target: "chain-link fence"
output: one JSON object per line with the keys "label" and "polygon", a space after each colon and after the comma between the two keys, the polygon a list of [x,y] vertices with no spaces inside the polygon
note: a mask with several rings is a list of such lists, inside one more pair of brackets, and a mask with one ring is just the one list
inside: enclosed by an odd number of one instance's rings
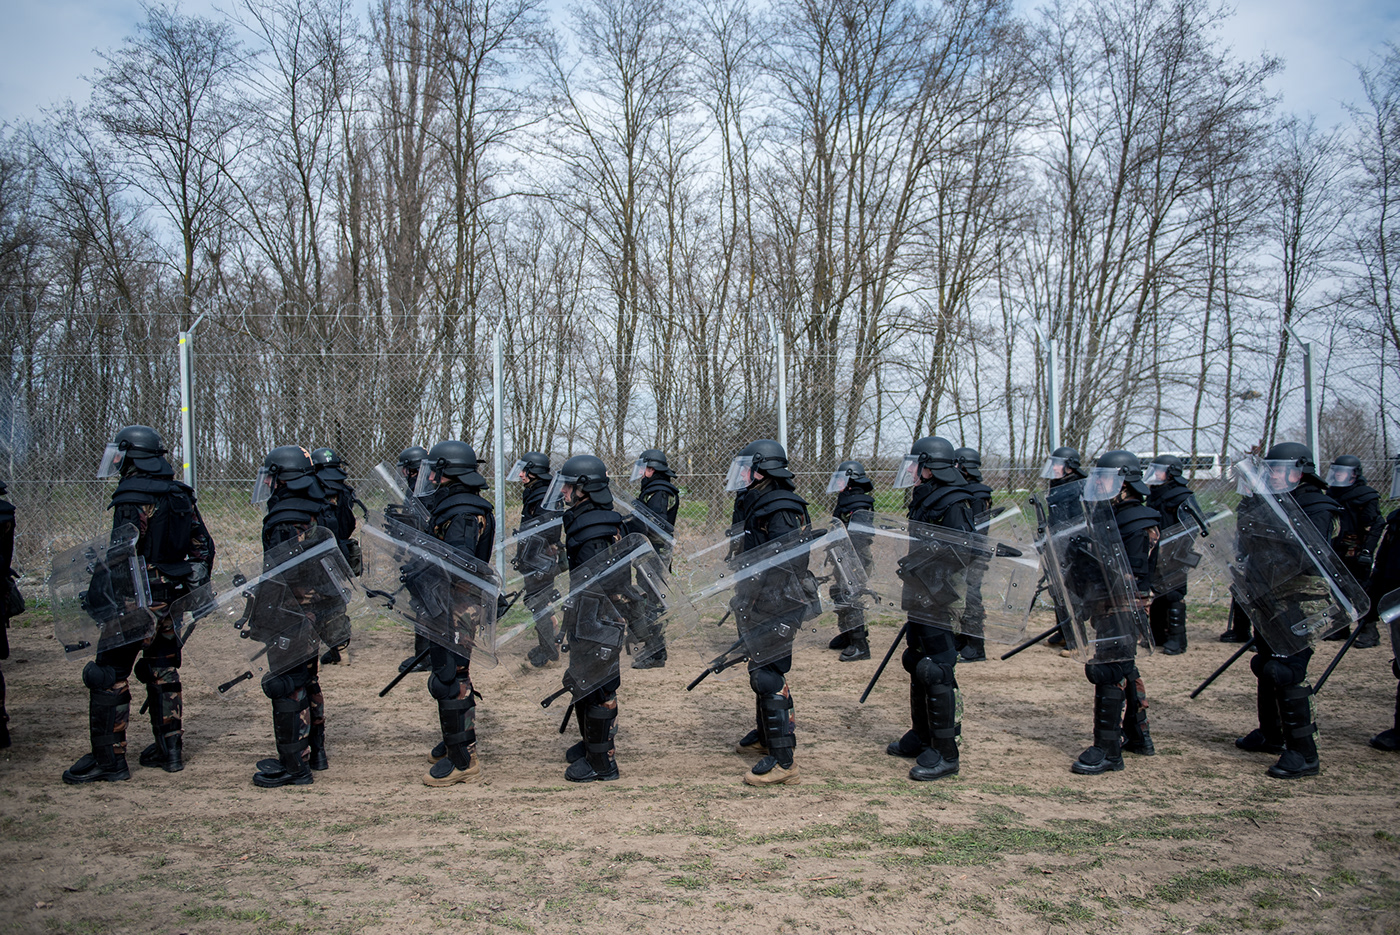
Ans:
{"label": "chain-link fence", "polygon": [[[265,451],[279,444],[335,447],[358,477],[406,447],[455,436],[471,442],[486,463],[495,463],[493,322],[384,308],[320,307],[207,309],[192,336],[194,441],[201,509],[220,546],[255,542],[261,517],[247,499]],[[575,452],[598,453],[624,485],[632,461],[643,448],[665,448],[684,492],[680,523],[684,534],[707,535],[729,519],[730,503],[723,489],[727,461],[748,440],[778,435],[774,334],[763,322],[730,322],[711,355],[653,343],[622,361],[607,335],[555,314],[504,322],[503,343],[503,463],[530,449],[548,451],[558,461]],[[0,399],[0,464],[19,512],[16,564],[31,575],[42,575],[53,550],[104,530],[110,485],[92,477],[104,445],[123,424],[142,423],[158,428],[181,465],[181,394],[176,335],[193,325],[190,313],[107,309],[32,324],[12,351],[11,381]],[[824,351],[840,358],[836,369],[816,366],[795,322],[778,329],[788,346],[787,440],[801,490],[821,511],[831,468],[847,457],[861,458],[879,487],[878,508],[899,513],[903,499],[888,483],[913,438],[933,432],[982,450],[985,479],[1003,499],[1035,489],[1050,435],[1043,346],[1019,326],[939,352],[952,360],[929,386],[926,348],[916,334],[888,350],[863,383],[838,345]],[[1229,454],[1308,433],[1301,355],[1239,354],[1229,367],[1184,356],[1168,367],[1168,346],[1122,398],[1105,401],[1088,420],[1080,409],[1059,412],[1060,442],[1080,446],[1085,462],[1107,447],[1181,454],[1198,488],[1224,481]],[[1380,423],[1385,397],[1361,366],[1341,367],[1336,358],[1313,390],[1322,407],[1320,444],[1323,460],[1344,453],[1360,455],[1370,482],[1389,495],[1392,463]],[[505,484],[506,525],[518,516],[520,487]],[[1005,354],[970,353],[999,343]],[[1084,405],[1062,391],[1069,408]]]}

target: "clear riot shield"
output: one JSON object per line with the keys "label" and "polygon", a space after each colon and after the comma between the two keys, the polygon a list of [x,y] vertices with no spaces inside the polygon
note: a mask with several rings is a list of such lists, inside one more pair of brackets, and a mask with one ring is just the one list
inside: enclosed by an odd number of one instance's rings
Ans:
{"label": "clear riot shield", "polygon": [[[688,558],[690,598],[699,618],[697,644],[706,666],[717,674],[745,660],[752,668],[785,656],[806,645],[826,645],[827,639],[815,626],[816,619],[839,603],[865,608],[868,600],[865,569],[846,527],[834,518],[828,527],[815,526],[794,531],[769,542],[745,550],[743,530]],[[859,615],[839,615],[839,620],[855,622]]]}
{"label": "clear riot shield", "polygon": [[1252,457],[1238,461],[1234,466],[1239,484],[1252,493],[1240,501],[1236,518],[1236,534],[1232,554],[1225,555],[1233,594],[1272,651],[1286,656],[1300,652],[1344,626],[1357,624],[1370,607],[1369,597],[1333,551],[1329,543],[1289,494],[1270,492],[1268,464]]}
{"label": "clear riot shield", "polygon": [[1379,623],[1388,627],[1391,641],[1393,658],[1400,661],[1400,588],[1384,594],[1377,603]]}
{"label": "clear riot shield", "polygon": [[[508,609],[497,622],[496,648],[500,651],[514,646],[522,653],[539,643],[529,638],[537,627],[556,612],[562,596],[554,580],[564,572],[565,552],[561,541],[562,517],[557,514],[547,514],[524,523],[501,543],[511,567],[506,570],[502,589]],[[550,630],[546,629],[546,640],[550,639]]]}
{"label": "clear riot shield", "polygon": [[184,596],[170,606],[175,617],[186,614],[184,664],[221,697],[260,682],[264,677],[284,673],[316,657],[322,639],[331,647],[349,638],[349,619],[345,612],[353,593],[351,572],[332,532],[317,525],[299,539],[288,540],[265,553],[261,561],[215,574],[208,583]]}
{"label": "clear riot shield", "polygon": [[564,685],[577,699],[619,675],[621,657],[629,652],[635,655],[649,651],[643,643],[631,639],[632,630],[652,632],[659,628],[668,642],[683,638],[696,627],[695,611],[680,589],[674,585],[664,562],[644,536],[633,533],[566,574],[561,604],[562,624],[569,660]]}
{"label": "clear riot shield", "polygon": [[1218,549],[1234,531],[1233,512],[1224,508],[1206,518],[1209,535],[1202,538],[1198,524],[1192,519],[1186,524],[1179,523],[1162,530],[1157,546],[1158,554],[1152,585],[1154,594],[1161,595],[1187,589],[1189,575],[1201,565],[1206,555]]}
{"label": "clear riot shield", "polygon": [[423,503],[410,489],[400,467],[396,462],[383,461],[367,477],[356,482],[356,495],[368,511],[382,513],[384,517],[418,529],[427,529],[429,515]]}
{"label": "clear riot shield", "polygon": [[668,522],[664,516],[659,516],[635,499],[626,504],[620,500],[614,500],[614,508],[625,518],[628,531],[644,535],[651,543],[663,560],[670,564],[674,551],[675,541],[675,527]]}
{"label": "clear riot shield", "polygon": [[55,556],[48,582],[55,637],[68,658],[81,658],[143,640],[155,634],[157,617],[150,609],[151,600],[145,560],[136,552],[138,533],[134,525],[126,524],[113,531]]}
{"label": "clear riot shield", "polygon": [[1043,538],[1038,542],[1043,568],[1066,616],[1061,622],[1071,628],[1065,643],[1081,662],[1116,662],[1135,658],[1137,648],[1150,655],[1152,643],[1147,615],[1137,601],[1135,581],[1114,516],[1111,502],[1084,503],[1080,516],[1048,521]]}
{"label": "clear riot shield", "polygon": [[854,514],[848,531],[853,539],[869,539],[874,560],[867,583],[869,598],[885,611],[908,617],[916,622],[999,643],[1018,644],[1024,636],[1026,619],[1040,573],[1039,562],[1016,546],[976,533],[964,533],[889,515],[861,511]]}
{"label": "clear riot shield", "polygon": [[409,624],[417,634],[481,665],[496,665],[496,633],[497,599],[500,589],[499,578],[489,564],[464,555],[429,534],[372,512],[363,526],[362,549],[364,566],[360,582],[370,605]]}

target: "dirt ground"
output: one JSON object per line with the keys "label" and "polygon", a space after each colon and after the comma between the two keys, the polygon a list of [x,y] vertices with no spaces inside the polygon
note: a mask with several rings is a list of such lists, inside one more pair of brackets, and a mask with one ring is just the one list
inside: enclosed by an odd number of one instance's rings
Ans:
{"label": "dirt ground", "polygon": [[483,783],[440,790],[419,783],[438,729],[423,675],[414,676],[385,700],[375,697],[411,644],[407,633],[387,626],[358,634],[350,664],[324,670],[331,766],[309,787],[259,790],[250,783],[254,760],[272,753],[269,704],[255,689],[225,701],[187,676],[185,770],[175,776],[135,764],[150,730],[133,706],[129,782],[69,788],[58,777],[86,748],[86,700],[76,664],[63,661],[42,616],[17,619],[6,673],[14,746],[0,756],[0,932],[590,932],[1162,932],[1400,932],[1400,758],[1368,748],[1366,738],[1391,724],[1396,686],[1388,648],[1352,651],[1320,697],[1323,775],[1287,783],[1263,774],[1273,758],[1237,751],[1230,740],[1255,724],[1253,680],[1242,663],[1195,702],[1187,693],[1226,656],[1218,613],[1193,618],[1188,655],[1142,659],[1157,754],[1104,777],[1074,777],[1068,764],[1090,740],[1091,689],[1079,664],[1041,646],[1011,660],[958,666],[965,704],[961,775],[931,784],[914,784],[883,748],[907,726],[907,678],[896,661],[865,706],[855,702],[895,629],[876,629],[877,660],[843,665],[826,649],[798,655],[792,674],[802,785],[756,791],[739,782],[751,761],[731,748],[752,722],[752,696],[742,678],[683,691],[700,659],[678,648],[666,669],[624,673],[617,747],[621,781],[580,786],[565,782],[559,705],[543,712],[537,701],[557,687],[561,669],[527,670],[517,664],[476,671]]}

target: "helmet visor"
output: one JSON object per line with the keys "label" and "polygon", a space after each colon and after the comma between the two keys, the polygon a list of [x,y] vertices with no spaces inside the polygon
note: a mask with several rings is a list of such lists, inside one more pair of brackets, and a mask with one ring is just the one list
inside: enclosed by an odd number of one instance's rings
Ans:
{"label": "helmet visor", "polygon": [[893,485],[894,489],[902,489],[916,486],[919,481],[919,456],[915,454],[906,454],[899,468]]}
{"label": "helmet visor", "polygon": [[271,498],[273,478],[267,467],[263,466],[259,470],[251,495],[250,503],[255,505],[267,502]]}
{"label": "helmet visor", "polygon": [[1264,480],[1267,485],[1268,492],[1279,494],[1290,492],[1297,487],[1302,478],[1303,468],[1294,460],[1266,460],[1262,462]]}
{"label": "helmet visor", "polygon": [[1357,481],[1358,470],[1355,466],[1332,464],[1329,468],[1325,481],[1328,487],[1346,487],[1353,486]]}
{"label": "helmet visor", "polygon": [[832,473],[826,488],[826,494],[838,493],[844,490],[848,484],[850,479],[846,470],[837,470]]}
{"label": "helmet visor", "polygon": [[752,472],[753,456],[735,456],[731,461],[726,477],[726,492],[736,492],[746,489],[752,480]]}
{"label": "helmet visor", "polygon": [[1092,467],[1089,472],[1081,498],[1086,502],[1111,501],[1122,489],[1125,478],[1121,468],[1115,467]]}
{"label": "helmet visor", "polygon": [[95,476],[100,479],[118,475],[126,453],[118,448],[117,444],[109,442],[105,448]]}
{"label": "helmet visor", "polygon": [[521,475],[527,473],[530,463],[523,459],[518,459],[513,466],[505,480],[507,483],[523,483]]}
{"label": "helmet visor", "polygon": [[447,478],[438,471],[430,468],[428,459],[424,459],[418,464],[417,475],[413,494],[418,497],[423,497],[435,490]]}
{"label": "helmet visor", "polygon": [[644,459],[638,458],[634,463],[631,474],[629,478],[629,482],[635,482],[643,478],[647,464]]}
{"label": "helmet visor", "polygon": [[1397,462],[1393,470],[1392,481],[1390,493],[1390,498],[1395,499],[1400,497],[1400,462]]}
{"label": "helmet visor", "polygon": [[574,497],[574,486],[578,478],[572,475],[566,475],[556,472],[553,477],[541,503],[541,508],[546,511],[553,512],[562,512],[570,508]]}
{"label": "helmet visor", "polygon": [[1148,486],[1154,486],[1166,484],[1170,478],[1169,469],[1169,465],[1153,463],[1148,465],[1144,473],[1144,483]]}
{"label": "helmet visor", "polygon": [[1048,457],[1042,468],[1040,475],[1041,479],[1059,479],[1064,477],[1067,473],[1067,459],[1062,457],[1052,457]]}

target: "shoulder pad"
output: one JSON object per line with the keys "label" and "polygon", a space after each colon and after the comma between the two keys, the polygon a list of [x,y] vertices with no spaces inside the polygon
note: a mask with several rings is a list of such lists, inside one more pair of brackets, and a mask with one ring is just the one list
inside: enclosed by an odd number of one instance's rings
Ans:
{"label": "shoulder pad", "polygon": [[583,542],[598,538],[615,537],[620,533],[623,519],[620,514],[612,510],[597,508],[577,513],[565,512],[563,521],[564,531],[570,542]]}
{"label": "shoulder pad", "polygon": [[464,513],[475,515],[491,515],[493,511],[491,504],[476,494],[463,490],[452,492],[433,503],[431,512],[432,520],[435,525],[445,520]]}
{"label": "shoulder pad", "polygon": [[663,475],[654,475],[653,477],[645,480],[640,489],[640,496],[649,497],[657,493],[665,493],[669,495],[675,495],[680,492],[671,480]]}
{"label": "shoulder pad", "polygon": [[785,510],[806,514],[807,501],[794,491],[777,488],[773,488],[745,501],[745,510],[749,516],[759,517]]}
{"label": "shoulder pad", "polygon": [[1116,507],[1114,512],[1116,521],[1121,535],[1125,537],[1131,534],[1137,533],[1154,526],[1160,526],[1162,519],[1161,514],[1156,510],[1141,503],[1132,502]]}
{"label": "shoulder pad", "polygon": [[1291,493],[1296,504],[1310,517],[1325,513],[1340,513],[1344,509],[1341,505],[1321,490],[1311,485],[1300,485]]}
{"label": "shoulder pad", "polygon": [[870,493],[848,487],[838,495],[834,515],[850,513],[862,510],[873,510],[874,500]]}
{"label": "shoulder pad", "polygon": [[293,497],[285,497],[271,504],[264,519],[263,526],[266,530],[283,523],[303,524],[315,522],[320,515],[324,505],[318,501]]}
{"label": "shoulder pad", "polygon": [[1330,488],[1327,495],[1340,502],[1345,507],[1363,507],[1372,502],[1378,502],[1381,498],[1379,492],[1367,484],[1359,484],[1349,488],[1342,488],[1342,494],[1332,494]]}

